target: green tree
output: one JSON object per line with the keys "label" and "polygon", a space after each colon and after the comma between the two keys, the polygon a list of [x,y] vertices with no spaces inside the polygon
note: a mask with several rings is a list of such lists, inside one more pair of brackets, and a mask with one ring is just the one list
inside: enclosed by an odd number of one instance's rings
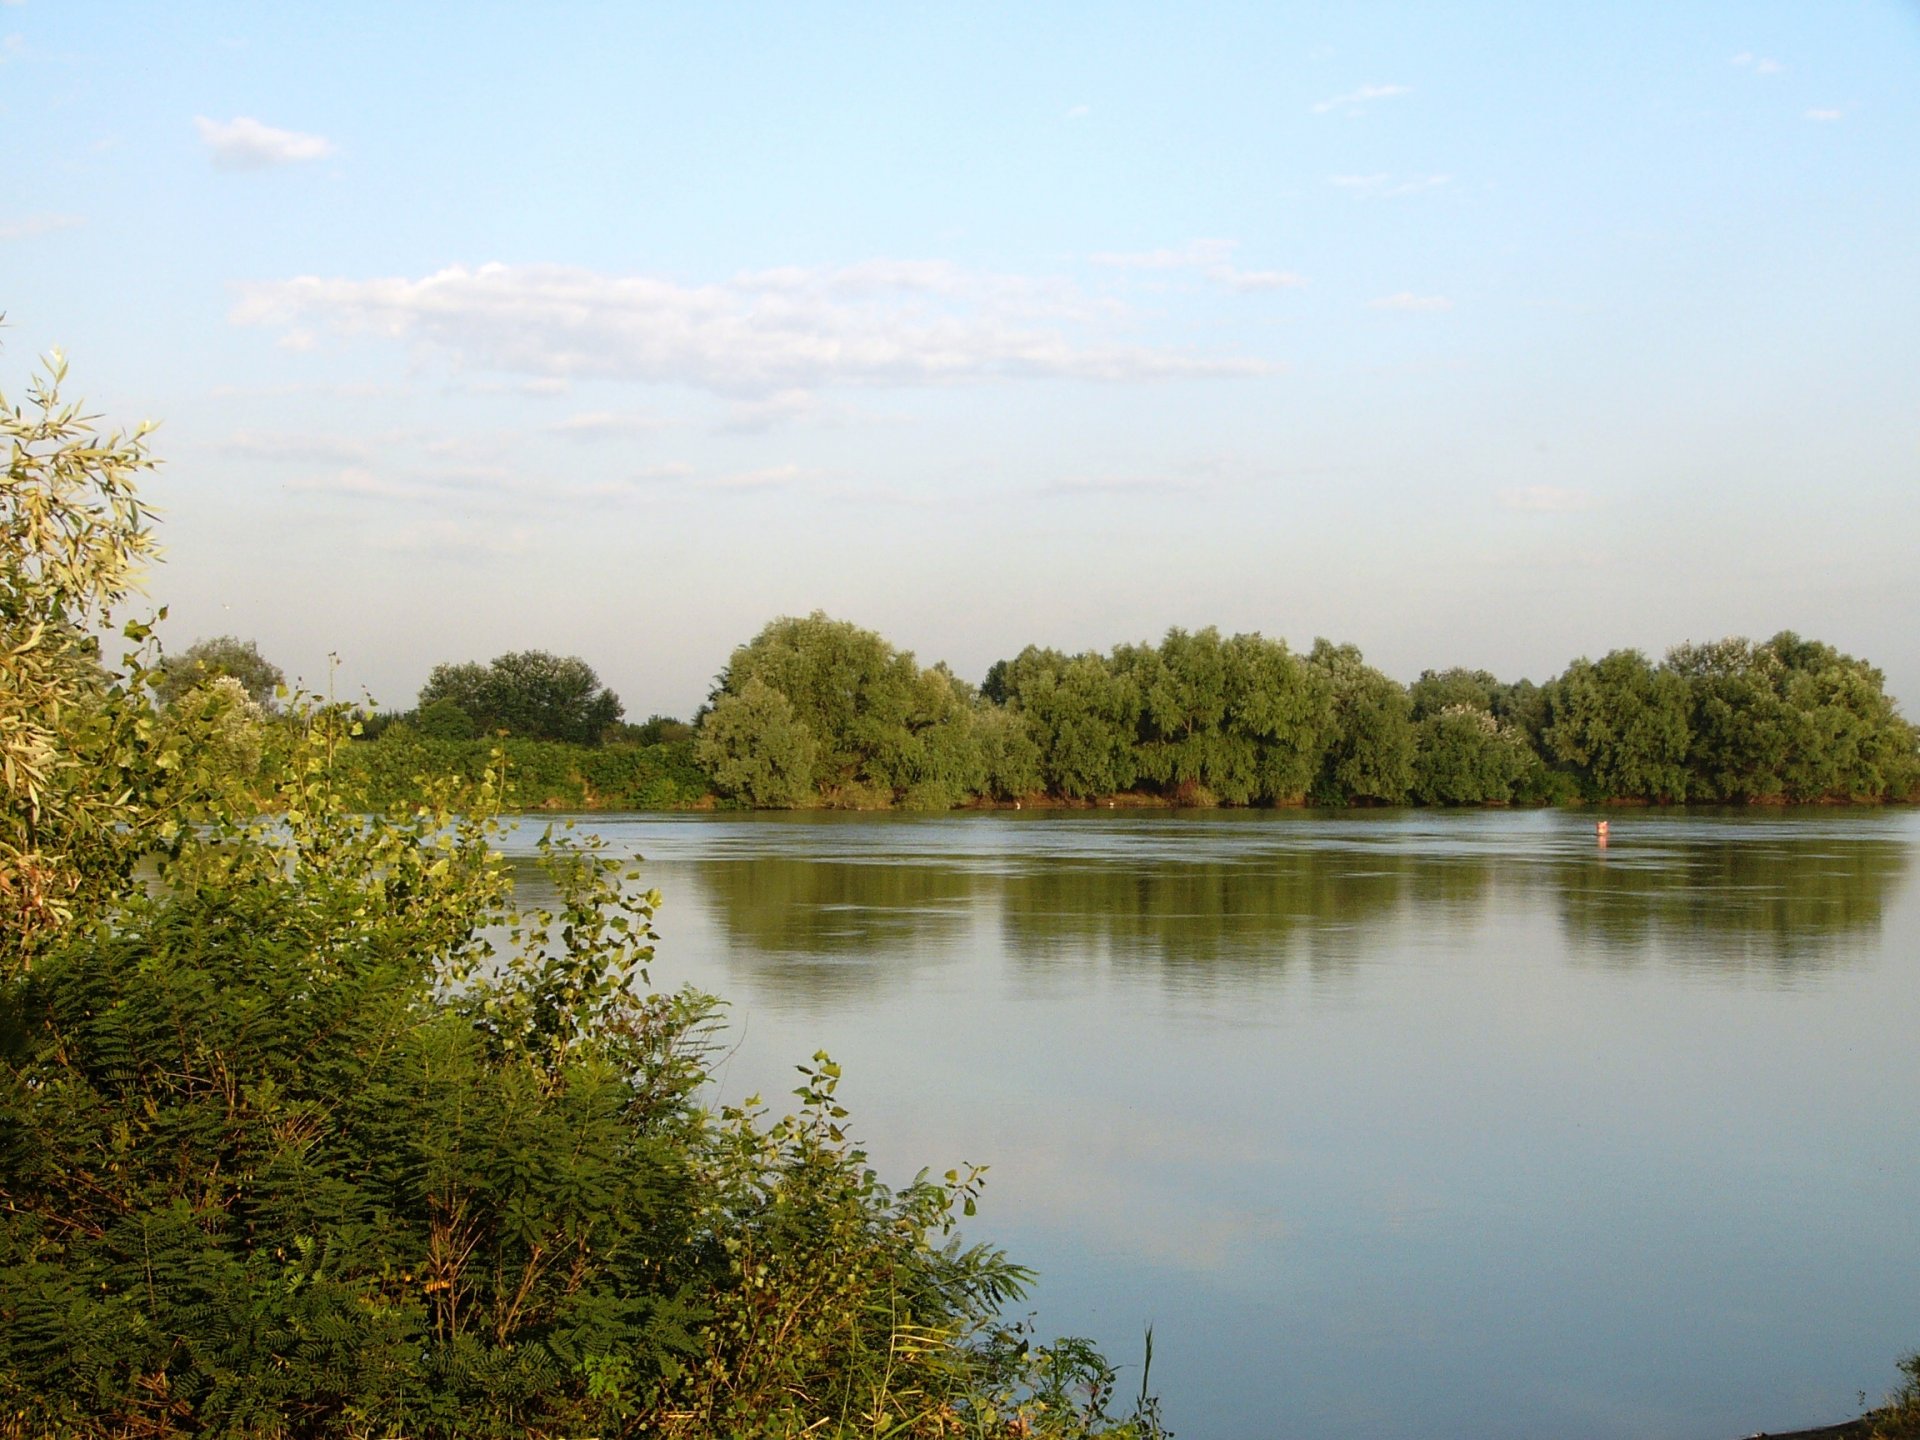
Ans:
{"label": "green tree", "polygon": [[177,655],[162,658],[153,688],[162,707],[172,708],[185,694],[222,676],[237,680],[253,703],[268,712],[276,707],[276,692],[285,684],[284,672],[261,655],[255,642],[231,636],[218,636],[199,640]]}
{"label": "green tree", "polygon": [[[727,715],[728,736],[699,750],[704,755],[740,754],[742,724],[754,716],[780,729],[797,724],[812,744],[808,790],[829,803],[860,805],[902,803],[925,808],[943,808],[976,793],[987,780],[974,729],[974,698],[969,688],[940,665],[923,671],[910,652],[899,651],[875,633],[816,612],[806,618],[778,618],[733,653],[699,725],[703,732]],[[724,701],[742,698],[755,683],[782,698],[786,711],[774,710],[763,698],[745,711]],[[781,741],[787,755],[798,753]]]}
{"label": "green tree", "polygon": [[1415,724],[1415,749],[1411,793],[1424,805],[1472,805],[1509,803],[1536,760],[1533,751],[1511,727],[1503,725],[1487,710],[1468,704],[1450,704],[1419,719]]}
{"label": "green tree", "polygon": [[1322,673],[1331,693],[1329,733],[1314,794],[1323,803],[1401,803],[1407,798],[1414,779],[1415,738],[1407,689],[1367,664],[1357,648],[1317,638],[1309,661]]}
{"label": "green tree", "polygon": [[1085,799],[1127,790],[1139,775],[1136,741],[1141,702],[1132,678],[1117,673],[1102,656],[1090,653],[1070,659],[1058,670],[1034,668],[1022,678],[1015,700],[1027,719],[1040,751],[1043,774],[1050,790],[1064,797]]}
{"label": "green tree", "polygon": [[1589,800],[1640,799],[1677,802],[1687,798],[1689,777],[1687,761],[1691,740],[1688,685],[1673,671],[1657,669],[1637,650],[1615,650],[1596,662],[1578,659],[1548,687],[1546,741],[1555,757],[1573,767]]}
{"label": "green tree", "polygon": [[539,649],[501,654],[484,667],[474,662],[436,665],[419,694],[417,705],[423,711],[445,699],[463,711],[481,733],[498,733],[579,744],[598,745],[624,712],[619,698],[603,686],[593,668],[577,656],[558,656]]}
{"label": "green tree", "polygon": [[720,693],[702,719],[694,744],[694,758],[724,794],[740,797],[758,808],[791,808],[804,805],[818,796],[813,784],[818,746],[807,724],[799,718],[785,695],[757,677],[748,680],[737,692]]}

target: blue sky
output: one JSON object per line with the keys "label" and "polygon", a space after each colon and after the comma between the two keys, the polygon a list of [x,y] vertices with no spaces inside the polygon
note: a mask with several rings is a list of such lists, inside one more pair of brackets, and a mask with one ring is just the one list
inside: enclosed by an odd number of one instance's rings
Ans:
{"label": "blue sky", "polygon": [[171,607],[170,644],[232,631],[306,677],[405,706],[433,664],[534,646],[586,656],[638,717],[695,707],[730,650],[775,615],[823,608],[971,677],[1029,641],[1078,650],[1199,626],[1354,641],[1389,674],[1459,663],[1545,679],[1576,655],[1794,628],[1874,659],[1912,713],[1920,702],[1920,4],[770,6],[80,5],[0,0],[0,389],[16,396],[37,352],[65,346],[78,390],[114,418],[156,417],[166,561],[149,588]]}

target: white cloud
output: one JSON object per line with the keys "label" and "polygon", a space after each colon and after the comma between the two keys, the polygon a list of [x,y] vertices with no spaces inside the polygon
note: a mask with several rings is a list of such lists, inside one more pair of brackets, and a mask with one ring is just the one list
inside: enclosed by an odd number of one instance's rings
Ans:
{"label": "white cloud", "polygon": [[1329,178],[1329,183],[1363,198],[1385,198],[1415,194],[1435,190],[1448,185],[1454,178],[1451,174],[1441,173],[1415,177],[1398,178],[1386,173],[1364,175],[1336,175]]}
{"label": "white cloud", "polygon": [[1317,103],[1311,106],[1313,113],[1322,114],[1337,112],[1351,114],[1362,113],[1368,102],[1401,97],[1412,93],[1411,87],[1397,84],[1366,84],[1353,91],[1342,94]]}
{"label": "white cloud", "polygon": [[270,433],[240,429],[218,446],[222,453],[239,458],[261,461],[352,465],[365,461],[371,451],[366,443],[337,437]]}
{"label": "white cloud", "polygon": [[1499,497],[1500,503],[1507,508],[1534,513],[1562,513],[1583,510],[1593,507],[1594,499],[1590,493],[1579,489],[1542,484],[1504,490]]}
{"label": "white cloud", "polygon": [[809,473],[797,465],[789,463],[780,465],[713,476],[702,482],[702,488],[727,491],[759,491],[785,487]]}
{"label": "white cloud", "polygon": [[1065,113],[1067,120],[1079,120],[1087,118],[1091,113],[1091,106],[1084,104],[1076,104],[1068,109]]}
{"label": "white cloud", "polygon": [[657,416],[628,412],[595,411],[577,413],[547,427],[550,432],[581,440],[600,440],[655,431],[664,428],[668,422]]}
{"label": "white cloud", "polygon": [[1420,296],[1404,291],[1392,295],[1376,298],[1368,302],[1369,308],[1394,311],[1432,312],[1451,310],[1454,303],[1450,298],[1440,295]]}
{"label": "white cloud", "polygon": [[323,158],[334,153],[335,147],[326,137],[274,128],[249,117],[238,117],[224,124],[202,116],[195,119],[195,126],[211,153],[216,166],[223,169],[256,169]]}
{"label": "white cloud", "polygon": [[387,551],[455,557],[521,555],[533,549],[537,532],[530,526],[507,527],[494,522],[451,519],[433,519],[410,525],[383,524],[367,536],[368,546]]}
{"label": "white cloud", "polygon": [[308,352],[315,348],[317,340],[312,331],[298,327],[282,335],[275,342],[276,347],[296,352]]}
{"label": "white cloud", "polygon": [[837,268],[788,268],[739,275],[724,283],[692,285],[649,275],[612,275],[553,265],[455,266],[421,278],[329,279],[314,277],[242,285],[235,323],[286,325],[313,318],[341,331],[405,341],[446,354],[459,366],[551,379],[585,376],[691,386],[731,397],[757,398],[832,385],[927,385],[1009,378],[1061,377],[1118,381],[1272,373],[1274,365],[1248,356],[1199,356],[1168,348],[1070,339],[1058,322],[1085,324],[1109,312],[1060,284],[965,271],[942,262],[876,262]]}
{"label": "white cloud", "polygon": [[1092,476],[1061,478],[1042,486],[1041,493],[1061,497],[1084,496],[1158,496],[1189,495],[1205,487],[1200,482],[1187,478],[1160,476]]}
{"label": "white cloud", "polygon": [[44,213],[25,217],[19,220],[10,222],[0,222],[0,241],[18,240],[80,227],[85,223],[83,217],[67,214]]}
{"label": "white cloud", "polygon": [[1305,278],[1294,273],[1274,270],[1240,270],[1230,263],[1238,242],[1203,238],[1178,249],[1165,248],[1142,252],[1097,252],[1089,257],[1091,263],[1108,268],[1150,271],[1194,270],[1213,282],[1241,292],[1263,291],[1304,286]]}
{"label": "white cloud", "polygon": [[1732,66],[1748,69],[1756,75],[1767,76],[1782,73],[1786,67],[1780,62],[1774,59],[1759,56],[1750,51],[1743,51],[1731,57],[1729,62]]}
{"label": "white cloud", "polygon": [[1810,121],[1825,123],[1836,122],[1843,118],[1843,111],[1836,108],[1810,108],[1804,112],[1804,118]]}

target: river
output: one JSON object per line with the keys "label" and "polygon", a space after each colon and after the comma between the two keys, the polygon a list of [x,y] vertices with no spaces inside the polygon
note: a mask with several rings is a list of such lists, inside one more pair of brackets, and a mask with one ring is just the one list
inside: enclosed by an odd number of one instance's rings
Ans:
{"label": "river", "polygon": [[[797,1062],[824,1048],[846,1069],[840,1094],[884,1179],[971,1160],[991,1165],[978,1231],[1041,1272],[1032,1304],[1044,1330],[1093,1335],[1136,1387],[1143,1329],[1155,1328],[1154,1387],[1183,1439],[1414,1437],[1715,1440],[1842,1419],[1892,1386],[1896,1355],[1920,1346],[1920,897],[1911,881],[1920,813],[1896,810],[1614,812],[1604,849],[1584,812],[998,812],[931,816],[594,814],[578,822],[645,860],[645,881],[663,892],[656,986],[696,985],[730,1002],[719,1099],[786,1098]],[[507,851],[528,856],[544,821],[524,821]]]}

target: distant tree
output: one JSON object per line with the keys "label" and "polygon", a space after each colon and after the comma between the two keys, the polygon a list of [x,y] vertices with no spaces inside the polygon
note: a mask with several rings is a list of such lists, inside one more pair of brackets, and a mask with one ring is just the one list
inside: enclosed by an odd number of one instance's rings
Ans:
{"label": "distant tree", "polygon": [[1396,804],[1406,800],[1412,785],[1415,738],[1407,689],[1364,662],[1358,648],[1317,639],[1309,661],[1324,674],[1331,691],[1331,726],[1314,795],[1324,803],[1349,804],[1357,801]]}
{"label": "distant tree", "polygon": [[981,791],[998,799],[1013,799],[1043,791],[1045,784],[1040,750],[1024,711],[995,704],[980,703],[975,717],[974,730],[982,767]]}
{"label": "distant tree", "polygon": [[[804,618],[778,618],[732,654],[700,726],[702,733],[717,724],[725,697],[744,698],[754,681],[783,698],[792,722],[763,701],[747,710],[732,709],[727,749],[737,749],[739,728],[749,712],[780,729],[796,723],[812,743],[809,789],[830,803],[862,805],[901,803],[934,809],[960,802],[986,782],[974,727],[975,696],[942,665],[926,670],[875,633],[816,612]],[[714,755],[716,742],[696,751]]]}
{"label": "distant tree", "polygon": [[1425,670],[1409,688],[1413,718],[1417,721],[1451,708],[1464,707],[1492,714],[1495,708],[1495,697],[1505,689],[1490,672],[1454,667],[1443,671]]}
{"label": "distant tree", "polygon": [[1496,719],[1489,710],[1456,703],[1425,715],[1416,722],[1412,793],[1421,803],[1433,805],[1508,804],[1537,758],[1522,736]]}
{"label": "distant tree", "polygon": [[724,691],[717,695],[701,722],[694,744],[695,761],[709,774],[722,793],[747,800],[753,806],[765,808],[793,808],[806,804],[817,795],[813,781],[818,746],[811,732],[784,695],[756,676],[745,681],[738,691]]}
{"label": "distant tree", "polygon": [[419,709],[413,719],[412,729],[423,738],[460,741],[474,739],[479,732],[471,715],[452,699],[444,696]]}
{"label": "distant tree", "polygon": [[1656,669],[1638,650],[1616,650],[1595,663],[1580,658],[1547,687],[1548,723],[1544,737],[1554,757],[1574,768],[1589,799],[1685,800],[1688,792],[1690,735],[1688,682],[1671,670]]}
{"label": "distant tree", "polygon": [[1053,792],[1072,798],[1090,798],[1129,789],[1140,775],[1136,743],[1141,701],[1133,678],[1117,672],[1104,658],[1091,652],[1068,661],[1061,669],[1037,671],[1022,680],[1017,697],[1039,744],[1046,783]]}
{"label": "distant tree", "polygon": [[673,744],[692,738],[695,729],[691,724],[662,714],[654,714],[641,724],[625,727],[627,733],[622,737],[642,745]]}
{"label": "distant tree", "polygon": [[471,663],[437,665],[420,692],[417,703],[421,711],[447,700],[468,715],[479,733],[505,732],[512,735],[590,745],[599,744],[624,711],[618,697],[603,687],[592,667],[578,657],[533,650],[502,654],[485,666]]}
{"label": "distant tree", "polygon": [[276,707],[276,689],[284,684],[284,673],[261,655],[255,642],[226,635],[199,640],[177,655],[162,658],[154,689],[161,706],[171,708],[188,692],[225,675],[237,680],[253,703],[270,712]]}

